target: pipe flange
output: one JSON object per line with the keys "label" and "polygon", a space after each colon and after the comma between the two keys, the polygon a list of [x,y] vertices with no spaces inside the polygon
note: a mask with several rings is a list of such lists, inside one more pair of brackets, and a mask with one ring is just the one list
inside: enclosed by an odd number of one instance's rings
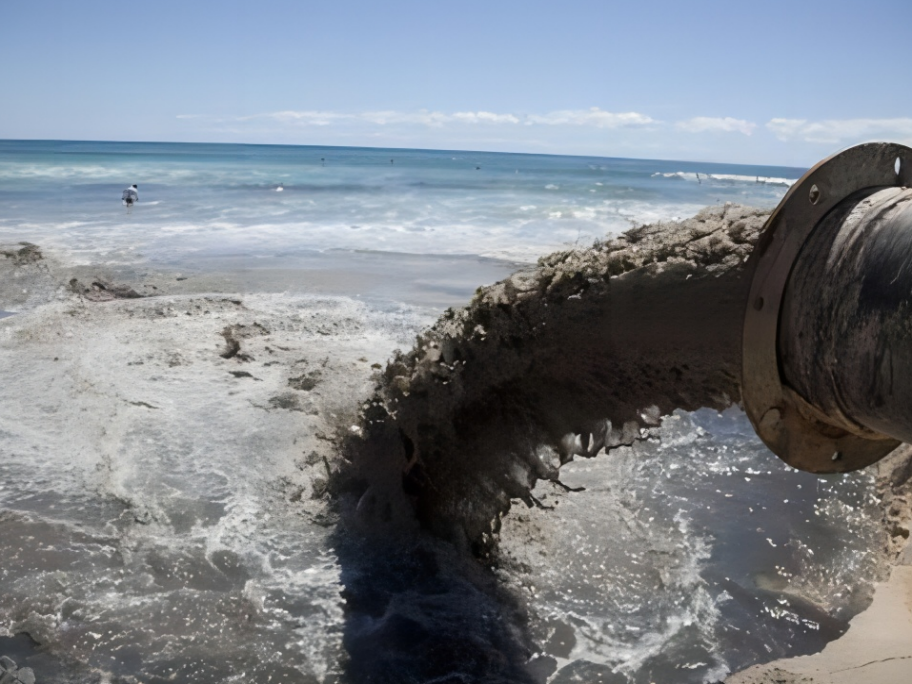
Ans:
{"label": "pipe flange", "polygon": [[912,148],[892,143],[866,143],[845,150],[818,163],[790,188],[765,225],[753,254],[755,268],[745,315],[743,333],[742,397],[745,410],[758,435],[773,452],[792,467],[818,473],[846,472],[862,468],[880,459],[900,444],[898,440],[875,433],[865,435],[827,421],[795,392],[784,384],[780,372],[777,345],[780,310],[791,269],[804,242],[821,220],[840,202],[854,193],[869,188],[912,185]]}

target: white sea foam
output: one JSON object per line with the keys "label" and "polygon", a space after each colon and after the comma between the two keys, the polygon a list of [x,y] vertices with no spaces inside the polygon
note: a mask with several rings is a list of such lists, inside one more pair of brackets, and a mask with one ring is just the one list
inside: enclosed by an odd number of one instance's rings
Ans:
{"label": "white sea foam", "polygon": [[652,174],[653,177],[660,177],[672,179],[675,178],[688,181],[700,182],[705,181],[715,181],[733,183],[749,183],[769,185],[775,185],[789,187],[799,180],[786,178],[763,176],[759,175],[755,176],[751,176],[735,174],[720,174],[678,171],[676,172],[657,172]]}
{"label": "white sea foam", "polygon": [[562,205],[525,205],[513,216],[505,216],[501,223],[451,222],[436,221],[428,226],[428,217],[420,216],[410,220],[341,222],[336,218],[274,222],[260,220],[254,223],[213,217],[200,221],[164,219],[156,222],[142,215],[143,204],[136,205],[132,214],[110,222],[90,221],[0,223],[0,240],[25,239],[66,252],[83,254],[86,260],[116,253],[135,253],[127,261],[135,261],[137,251],[153,258],[187,258],[195,254],[245,254],[261,256],[294,250],[366,249],[419,254],[458,255],[477,255],[533,263],[541,254],[571,246],[587,246],[595,240],[618,234],[634,225],[691,215],[699,209],[698,205],[649,203],[630,200],[597,200],[588,204]]}
{"label": "white sea foam", "polygon": [[[239,676],[252,664],[258,674],[289,667],[323,681],[342,661],[343,602],[340,596],[341,569],[329,539],[332,530],[312,523],[304,502],[288,500],[287,483],[305,467],[299,445],[312,428],[310,414],[266,410],[270,394],[286,385],[287,366],[304,356],[313,367],[359,364],[359,358],[383,361],[394,347],[405,346],[425,319],[406,308],[382,311],[345,297],[245,295],[243,307],[217,298],[172,297],[128,303],[129,313],[98,308],[81,317],[68,316],[66,301],[5,322],[0,329],[0,369],[7,381],[0,390],[0,402],[9,407],[0,417],[0,511],[0,553],[5,561],[0,583],[0,625],[15,631],[26,630],[51,650],[117,673],[119,654],[139,648],[146,664],[177,668],[195,662],[194,681],[216,682]],[[266,324],[276,342],[301,346],[294,356],[277,365],[261,364],[254,371],[260,381],[242,379],[254,393],[241,396],[218,353],[218,331],[238,315]],[[15,358],[57,354],[51,363],[25,364]],[[328,412],[346,398],[328,397]],[[198,305],[220,311],[221,321]],[[220,663],[228,663],[228,674],[218,675]],[[49,351],[64,338],[64,351]]]}
{"label": "white sea foam", "polygon": [[[27,240],[102,261],[153,259],[184,263],[213,254],[246,254],[254,258],[297,250],[365,249],[429,255],[476,255],[531,262],[543,253],[587,244],[639,224],[685,217],[707,204],[730,201],[763,206],[774,206],[791,180],[758,171],[760,182],[747,175],[700,175],[706,182],[679,184],[675,180],[696,181],[696,173],[656,171],[656,162],[595,163],[589,160],[491,155],[479,160],[427,152],[397,153],[395,169],[389,166],[389,152],[294,149],[259,150],[252,159],[249,150],[218,150],[194,146],[144,146],[136,149],[87,144],[60,150],[52,143],[19,153],[16,143],[6,143],[0,170],[0,180],[12,194],[0,193],[0,240]],[[120,206],[120,187],[138,182],[142,201],[128,211]],[[643,180],[643,170],[654,176]]]}

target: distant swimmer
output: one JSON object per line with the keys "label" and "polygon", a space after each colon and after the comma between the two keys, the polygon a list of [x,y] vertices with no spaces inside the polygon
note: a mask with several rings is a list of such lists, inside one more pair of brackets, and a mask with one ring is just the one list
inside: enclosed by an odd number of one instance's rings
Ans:
{"label": "distant swimmer", "polygon": [[393,163],[394,165],[394,159],[390,159],[391,166]]}
{"label": "distant swimmer", "polygon": [[134,203],[138,202],[138,186],[134,183],[133,185],[125,189],[122,194],[122,202],[124,206],[131,207]]}

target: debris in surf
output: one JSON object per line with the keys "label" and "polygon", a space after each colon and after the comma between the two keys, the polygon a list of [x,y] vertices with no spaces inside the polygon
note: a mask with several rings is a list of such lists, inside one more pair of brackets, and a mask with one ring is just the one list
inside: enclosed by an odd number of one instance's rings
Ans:
{"label": "debris in surf", "polygon": [[19,266],[35,263],[43,259],[43,254],[38,246],[28,242],[20,242],[18,249],[12,249],[0,250],[0,254],[13,261],[14,265]]}
{"label": "debris in surf", "polygon": [[35,684],[36,680],[33,670],[28,667],[18,668],[15,662],[10,658],[6,656],[0,656],[0,681],[4,684]]}
{"label": "debris in surf", "polygon": [[127,285],[116,284],[101,278],[93,279],[89,285],[84,285],[76,278],[72,278],[69,282],[69,289],[76,294],[80,295],[89,301],[96,302],[103,302],[112,301],[118,299],[132,299],[141,298],[145,296],[137,292],[131,287]]}
{"label": "debris in surf", "polygon": [[[255,359],[250,355],[241,351],[241,340],[257,336],[262,336],[269,335],[269,331],[263,326],[255,322],[251,325],[241,324],[237,324],[226,326],[220,333],[225,340],[226,346],[220,355],[222,358],[227,359],[235,358],[240,361],[245,362],[253,361]],[[240,301],[232,303],[240,304]]]}

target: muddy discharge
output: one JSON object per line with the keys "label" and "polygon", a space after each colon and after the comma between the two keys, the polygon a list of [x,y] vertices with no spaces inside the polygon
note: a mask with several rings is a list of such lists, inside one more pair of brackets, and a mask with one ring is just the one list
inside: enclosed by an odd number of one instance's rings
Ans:
{"label": "muddy discharge", "polygon": [[[590,249],[551,254],[532,268],[478,291],[469,307],[447,313],[417,339],[413,351],[394,357],[346,444],[349,463],[335,483],[344,505],[340,551],[348,610],[346,641],[354,681],[393,681],[407,674],[417,681],[590,682],[715,681],[734,669],[784,653],[815,652],[845,631],[848,619],[870,601],[870,586],[852,578],[880,576],[884,557],[868,551],[883,540],[874,473],[860,473],[832,483],[789,469],[760,444],[741,411],[688,413],[706,407],[722,411],[740,400],[741,326],[752,272],[751,252],[769,213],[735,205],[711,208],[682,223],[640,227]],[[615,449],[610,459],[582,460]],[[524,510],[506,515],[520,501]]]}
{"label": "muddy discharge", "polygon": [[438,534],[483,555],[492,543],[512,498],[534,503],[531,491],[538,479],[559,480],[559,466],[577,455],[592,457],[605,448],[631,443],[675,409],[724,408],[739,399],[741,320],[751,272],[747,261],[768,212],[729,205],[706,210],[681,224],[644,226],[587,250],[556,253],[541,259],[537,268],[519,272],[502,282],[479,290],[469,308],[448,312],[417,341],[413,351],[399,355],[387,366],[380,389],[363,408],[362,436],[352,440],[351,490],[357,492],[359,517],[390,521],[415,509],[419,521]]}
{"label": "muddy discharge", "polygon": [[[335,482],[345,512],[337,541],[348,612],[345,643],[351,659],[347,670],[354,681],[394,681],[407,675],[417,681],[545,681],[557,669],[553,655],[537,654],[537,643],[552,642],[549,653],[571,653],[561,640],[572,640],[573,628],[552,626],[549,633],[530,634],[525,604],[472,559],[481,557],[498,566],[497,536],[513,499],[546,509],[533,490],[538,479],[560,483],[560,467],[578,456],[593,457],[604,449],[633,444],[675,409],[724,408],[739,398],[740,326],[750,275],[748,257],[768,214],[739,206],[708,209],[682,224],[646,226],[589,249],[555,254],[493,286],[479,289],[469,308],[447,311],[408,354],[398,354],[388,365],[376,393],[362,406],[362,419],[345,445],[350,460]],[[603,667],[599,676],[629,681]]]}

